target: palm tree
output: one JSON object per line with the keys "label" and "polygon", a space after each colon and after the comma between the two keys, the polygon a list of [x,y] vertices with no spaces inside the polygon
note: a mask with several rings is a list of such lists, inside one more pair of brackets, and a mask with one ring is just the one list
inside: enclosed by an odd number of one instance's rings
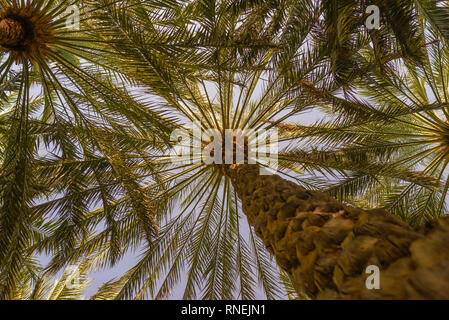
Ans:
{"label": "palm tree", "polygon": [[[38,252],[53,253],[54,261],[46,272],[55,272],[82,256],[81,251],[72,252],[78,245],[92,254],[99,244],[108,248],[108,261],[112,266],[129,249],[143,243],[150,248],[157,235],[154,212],[164,213],[170,203],[165,198],[157,201],[151,200],[163,190],[164,184],[154,188],[142,187],[148,178],[163,182],[164,173],[162,164],[151,159],[169,143],[169,133],[178,125],[160,107],[129,92],[126,87],[135,85],[135,80],[123,80],[116,67],[123,57],[106,67],[104,58],[118,54],[102,45],[119,46],[127,43],[112,40],[107,30],[115,31],[114,26],[98,26],[107,40],[94,36],[88,28],[91,21],[107,22],[112,19],[99,20],[97,15],[107,13],[109,8],[121,12],[123,4],[117,1],[84,3],[85,13],[80,18],[81,30],[66,28],[67,7],[78,1],[25,1],[2,1],[2,19],[1,34],[2,56],[1,65],[2,97],[8,98],[2,102],[2,144],[1,207],[0,222],[2,251],[0,255],[1,287],[1,298],[11,298],[20,282],[22,266]],[[142,4],[136,1],[134,13],[150,8],[164,14],[157,16],[157,21],[164,31],[153,29],[152,38],[149,25],[145,33],[152,49],[150,57],[144,55],[144,64],[126,66],[149,81],[153,90],[167,83],[167,79],[160,80],[166,65],[185,62],[177,70],[192,74],[192,65],[200,65],[189,48],[189,42],[202,35],[198,31],[193,37],[188,28],[177,25],[186,23],[170,20],[179,8],[176,4],[160,7],[155,3]],[[90,231],[94,230],[101,224],[106,228],[95,237],[88,237]],[[270,269],[267,254],[260,260],[261,268]],[[129,24],[128,17],[115,16],[121,24]],[[171,75],[168,83],[180,86]],[[131,41],[143,41],[140,34]],[[216,42],[208,44],[213,47],[221,44]],[[92,211],[100,203],[101,210]],[[57,222],[48,222],[56,216]],[[259,43],[255,47],[268,45]],[[142,66],[142,72],[135,71]]]}
{"label": "palm tree", "polygon": [[[277,176],[267,177],[260,176],[258,166],[209,166],[201,163],[173,165],[163,154],[158,162],[167,166],[164,182],[168,184],[158,197],[180,198],[181,210],[162,231],[160,239],[145,254],[140,262],[121,279],[125,283],[116,298],[131,297],[135,291],[140,299],[149,293],[158,298],[164,297],[180,277],[181,270],[187,264],[188,273],[184,298],[194,298],[198,287],[204,286],[203,298],[231,298],[233,289],[239,289],[243,298],[250,297],[248,282],[244,278],[250,269],[242,258],[248,250],[240,233],[239,200],[250,225],[250,241],[262,282],[270,279],[263,270],[254,231],[274,255],[279,266],[291,276],[298,292],[304,292],[312,297],[340,297],[353,298],[370,296],[370,291],[364,290],[363,265],[370,262],[379,264],[390,275],[401,262],[413,265],[400,281],[387,283],[390,288],[380,293],[377,297],[418,297],[406,290],[406,285],[414,275],[424,273],[415,257],[410,256],[409,246],[420,246],[423,235],[385,213],[349,208],[321,193],[308,191]],[[273,44],[279,46],[288,42],[290,50],[278,51],[276,47],[249,51],[255,68],[238,69],[231,63],[245,51],[229,46],[205,42],[210,60],[209,73],[204,69],[197,79],[187,78],[177,85],[170,81],[169,73],[151,62],[144,50],[135,51],[146,46],[137,42],[142,31],[126,25],[116,29],[114,38],[121,40],[120,47],[129,50],[126,55],[132,62],[124,61],[124,72],[158,95],[187,128],[189,121],[197,121],[202,129],[215,128],[224,136],[224,129],[245,130],[276,127],[313,105],[312,93],[317,90],[307,85],[328,81],[329,70],[322,50],[308,50],[305,45],[313,28],[296,29],[294,45],[288,41],[291,33],[281,33]],[[240,35],[239,15],[234,16],[225,2],[197,2],[193,1],[182,11],[183,15],[192,14],[192,18],[199,26],[203,40],[213,37],[234,40],[233,35]],[[333,103],[334,112],[340,109],[352,118],[379,120],[389,119],[394,115],[360,104]],[[130,64],[150,68],[153,73],[157,72],[165,86],[152,87],[145,74],[136,74],[125,67]],[[431,181],[404,169],[398,170],[390,167],[388,173],[429,186]],[[277,21],[280,30],[290,30],[297,22],[286,18]],[[120,12],[111,10],[101,18],[103,24],[119,16]],[[288,176],[300,167],[289,161],[282,172]],[[295,17],[313,21],[314,16],[305,10]],[[301,136],[297,133],[282,137],[284,141],[293,141]],[[266,281],[265,287],[268,297],[274,285]],[[320,229],[328,219],[329,236]],[[432,236],[439,237],[447,231],[433,230]],[[139,17],[137,25],[149,25],[145,18]],[[240,278],[239,288],[233,283],[237,273]],[[406,114],[411,110],[403,108],[395,112]],[[348,266],[340,267],[341,260],[346,258]],[[434,297],[441,297],[445,292],[439,289]],[[148,188],[160,186],[161,182],[155,181]],[[307,185],[307,180],[297,178],[298,182]],[[260,93],[256,94],[258,83],[262,83]],[[304,253],[296,247],[304,243]],[[228,257],[236,257],[237,264],[233,263]],[[387,237],[392,234],[396,235],[395,241]],[[165,275],[159,288],[159,277]],[[417,277],[417,286],[424,278]],[[270,29],[273,25],[259,27]],[[433,293],[423,293],[431,298]],[[322,234],[322,243],[317,242]],[[420,248],[419,254],[427,250]],[[332,167],[327,163],[321,166]]]}
{"label": "palm tree", "polygon": [[[414,227],[419,226],[426,220],[443,216],[447,209],[445,204],[448,190],[447,173],[446,137],[447,115],[447,73],[444,66],[448,58],[447,50],[429,29],[430,45],[425,48],[426,58],[424,64],[416,65],[404,64],[400,61],[385,67],[383,71],[375,69],[365,75],[358,81],[356,91],[359,97],[364,96],[364,100],[348,97],[343,101],[348,104],[355,103],[375,104],[381,107],[382,111],[391,115],[389,122],[355,121],[331,121],[307,128],[303,135],[313,137],[309,144],[326,144],[326,151],[304,154],[296,154],[297,157],[314,157],[326,161],[333,157],[335,162],[363,162],[369,159],[375,170],[365,170],[365,174],[346,177],[341,181],[322,186],[343,201],[353,201],[365,207],[384,207],[392,213],[401,217]],[[387,164],[391,167],[407,167],[424,173],[442,184],[441,188],[430,188],[415,181],[406,182],[396,173],[388,178],[385,171],[378,170],[383,164]],[[323,90],[316,97],[329,106],[335,97],[331,92]],[[402,109],[410,110],[404,113],[397,112]],[[374,59],[368,53],[366,59]],[[359,198],[365,192],[364,199]]]}
{"label": "palm tree", "polygon": [[[0,68],[3,81],[14,78],[12,64],[18,62],[21,76],[17,93],[3,123],[2,144],[6,154],[2,157],[0,235],[0,265],[3,297],[11,297],[19,282],[21,267],[32,253],[45,251],[53,253],[53,260],[47,271],[53,272],[86,255],[105,250],[107,263],[112,266],[129,250],[145,246],[139,262],[121,278],[102,287],[98,296],[112,298],[165,298],[187,269],[184,298],[255,298],[256,274],[267,298],[277,298],[281,292],[280,279],[289,287],[290,278],[297,293],[314,298],[446,298],[447,252],[443,244],[449,233],[447,219],[440,219],[417,231],[383,210],[367,210],[351,207],[313,189],[312,181],[301,174],[303,169],[332,171],[340,165],[317,158],[301,158],[287,151],[280,158],[280,175],[261,176],[258,171],[267,163],[233,165],[173,162],[169,155],[175,141],[169,141],[169,133],[176,128],[189,132],[194,121],[203,131],[214,127],[222,138],[226,129],[246,132],[279,128],[282,143],[297,145],[304,132],[284,125],[315,106],[324,89],[335,93],[343,83],[348,96],[347,84],[332,59],[332,48],[320,44],[320,11],[315,1],[290,2],[230,1],[190,1],[185,5],[169,1],[164,5],[157,1],[82,1],[85,14],[81,19],[82,30],[76,32],[62,27],[64,18],[56,18],[70,2],[37,0],[20,3],[2,0],[1,43],[6,52]],[[411,112],[406,106],[392,111],[334,97],[331,108],[350,120],[385,121]],[[404,167],[382,165],[382,173],[431,188],[435,186],[435,181]],[[373,264],[379,266],[385,279],[379,291],[370,291],[365,288],[366,267]],[[57,223],[46,233],[34,233],[36,221],[58,215]],[[43,100],[34,107],[29,95],[33,84],[42,88]],[[364,70],[372,70],[376,64],[371,62],[356,68],[349,80],[356,81]],[[344,164],[358,173],[376,168],[355,167],[353,161]],[[272,253],[282,271],[277,275],[268,252]],[[415,47],[404,47],[408,53],[419,52],[421,42],[416,41]],[[234,147],[242,150],[248,163],[249,152],[244,143]],[[199,145],[200,154],[208,150],[209,140]],[[361,36],[360,46],[367,49],[369,42]],[[214,158],[224,153],[214,150]]]}
{"label": "palm tree", "polygon": [[[172,130],[170,119],[158,113],[153,113],[147,102],[137,100],[122,86],[113,83],[106,75],[111,75],[113,71],[93,62],[95,57],[105,52],[88,33],[66,26],[66,18],[73,13],[65,11],[74,1],[0,1],[0,42],[1,46],[0,79],[2,92],[1,139],[0,209],[0,268],[1,298],[10,297],[20,278],[22,267],[37,250],[64,252],[74,247],[78,240],[86,236],[89,232],[82,224],[85,213],[90,211],[97,201],[109,202],[117,193],[130,197],[123,205],[129,214],[140,221],[139,228],[149,240],[156,234],[153,212],[135,177],[131,175],[134,152],[144,156],[147,149],[159,146]],[[59,222],[49,230],[45,229],[46,222],[55,215],[59,216]],[[113,218],[109,215],[94,222],[99,223],[106,220],[113,224]],[[54,243],[42,242],[50,233],[53,237]],[[121,151],[128,148],[127,158],[123,159]],[[143,165],[134,163],[136,170]],[[144,166],[147,170],[151,166],[147,162]],[[133,134],[138,129],[141,136]]]}

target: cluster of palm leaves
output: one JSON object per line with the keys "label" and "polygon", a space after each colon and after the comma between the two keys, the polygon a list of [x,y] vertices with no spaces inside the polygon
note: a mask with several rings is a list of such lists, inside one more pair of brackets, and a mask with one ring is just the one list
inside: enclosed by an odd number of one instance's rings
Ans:
{"label": "cluster of palm leaves", "polygon": [[[279,156],[280,174],[308,188],[324,190],[345,202],[364,207],[384,207],[414,225],[445,213],[448,188],[449,140],[449,1],[267,0],[144,0],[78,0],[0,0],[0,13],[10,8],[41,18],[50,35],[22,51],[1,46],[0,67],[0,298],[5,299],[79,299],[88,284],[87,275],[92,269],[106,270],[121,261],[128,252],[138,252],[138,262],[128,271],[102,286],[92,299],[165,299],[176,289],[184,299],[250,299],[262,296],[271,299],[296,296],[287,275],[278,269],[267,250],[246,221],[229,179],[214,167],[199,163],[176,163],[167,157],[175,142],[169,138],[174,129],[189,129],[193,121],[203,129],[278,129],[282,149]],[[371,31],[365,27],[367,5],[378,4],[381,14],[381,29]],[[67,289],[67,266],[80,266],[82,282],[74,290]],[[80,28],[72,29],[65,24],[71,4],[80,8]],[[315,124],[302,121],[312,111],[321,116]],[[44,254],[52,260],[43,266],[37,258]],[[53,287],[50,279],[59,272],[63,274]]]}

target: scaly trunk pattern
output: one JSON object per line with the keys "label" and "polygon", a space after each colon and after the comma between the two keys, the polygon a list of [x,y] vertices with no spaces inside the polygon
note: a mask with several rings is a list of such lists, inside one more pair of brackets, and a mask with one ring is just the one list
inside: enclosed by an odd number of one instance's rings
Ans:
{"label": "scaly trunk pattern", "polygon": [[22,40],[24,39],[25,35],[25,30],[23,24],[18,21],[9,18],[5,18],[0,21],[0,45],[9,47],[13,47],[19,45]]}
{"label": "scaly trunk pattern", "polygon": [[[288,272],[297,291],[317,299],[449,299],[449,218],[443,218],[429,223],[414,231],[409,225],[382,209],[364,210],[345,205],[321,192],[307,190],[277,175],[261,176],[257,165],[236,165],[225,170],[242,202],[243,210],[258,236],[263,240],[268,249],[274,256],[279,266]],[[379,266],[380,272],[380,289],[367,289],[365,282],[369,274],[365,269],[371,265]]]}

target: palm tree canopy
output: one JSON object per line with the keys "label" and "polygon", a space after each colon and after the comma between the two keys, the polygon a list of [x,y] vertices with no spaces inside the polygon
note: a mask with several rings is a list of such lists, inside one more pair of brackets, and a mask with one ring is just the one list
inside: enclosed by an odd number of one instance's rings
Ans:
{"label": "palm tree canopy", "polygon": [[[41,252],[53,256],[45,274],[55,274],[69,265],[101,253],[99,267],[112,267],[129,251],[140,250],[139,262],[125,274],[101,287],[94,298],[121,299],[166,298],[177,284],[184,282],[183,299],[255,299],[257,282],[270,300],[294,293],[288,276],[277,268],[268,251],[241,213],[241,203],[223,167],[200,162],[174,162],[170,155],[177,140],[170,136],[177,129],[188,133],[215,128],[223,137],[226,130],[278,130],[281,150],[279,156],[280,174],[310,189],[327,188],[330,193],[347,202],[386,207],[415,225],[430,216],[440,216],[445,210],[448,127],[447,118],[447,47],[446,6],[436,6],[430,1],[373,1],[380,6],[384,22],[379,30],[370,30],[365,27],[366,9],[365,1],[324,1],[194,0],[190,1],[42,0],[22,1],[0,0],[0,168],[0,298],[31,297],[24,284],[38,292],[47,278],[29,274],[39,269],[32,259]],[[309,125],[299,121],[308,111],[318,109],[328,113],[333,120]],[[80,14],[75,26],[65,24],[73,12],[66,8],[75,5]],[[53,291],[50,296],[76,296],[80,293]]]}

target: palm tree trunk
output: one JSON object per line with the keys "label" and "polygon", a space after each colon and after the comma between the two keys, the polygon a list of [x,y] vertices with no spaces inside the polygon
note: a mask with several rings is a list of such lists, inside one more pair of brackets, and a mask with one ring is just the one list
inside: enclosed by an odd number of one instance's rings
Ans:
{"label": "palm tree trunk", "polygon": [[19,45],[22,40],[24,39],[25,35],[25,29],[22,23],[16,20],[9,18],[5,18],[0,21],[0,46],[13,47]]}
{"label": "palm tree trunk", "polygon": [[[297,291],[312,298],[323,299],[449,299],[449,218],[443,218],[426,224],[418,230],[414,230],[405,223],[382,209],[364,210],[345,205],[321,192],[307,190],[276,175],[268,176],[261,176],[257,165],[240,165],[227,168],[227,172],[238,195],[242,202],[243,210],[249,222],[274,256],[279,266],[288,272]],[[368,277],[367,268],[370,264],[380,268],[380,289],[367,289],[366,282]]]}

